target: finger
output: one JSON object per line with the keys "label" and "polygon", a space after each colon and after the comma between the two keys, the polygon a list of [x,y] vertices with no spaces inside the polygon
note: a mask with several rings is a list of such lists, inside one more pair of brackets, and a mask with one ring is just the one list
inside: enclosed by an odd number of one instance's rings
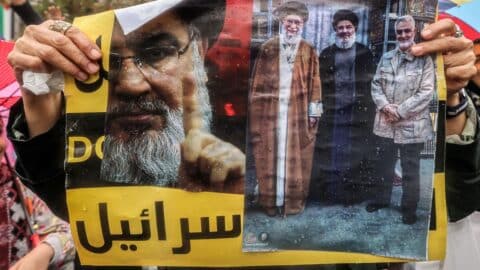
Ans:
{"label": "finger", "polygon": [[222,186],[223,184],[227,178],[229,170],[229,166],[227,163],[227,159],[229,154],[228,153],[221,156],[217,159],[215,161],[212,165],[212,167],[210,175],[210,185],[216,187],[214,186],[218,186],[221,182]]}
{"label": "finger", "polygon": [[199,157],[202,150],[208,145],[213,143],[218,140],[213,135],[202,132],[198,129],[194,129],[189,131],[182,145],[182,156],[185,161],[191,163],[196,163]]}
{"label": "finger", "polygon": [[465,38],[458,38],[447,36],[442,38],[436,39],[429,41],[422,42],[414,45],[411,50],[412,54],[416,56],[429,55],[427,54],[442,52],[440,53],[453,52],[458,52],[464,50],[471,49],[473,45],[471,41]]}
{"label": "finger", "polygon": [[[94,57],[90,58],[92,51],[92,46],[96,46],[94,43],[87,39],[85,35],[76,28],[72,27],[64,34],[53,31],[43,27],[32,28],[36,31],[31,34],[34,39],[38,41],[38,43],[45,44],[46,46],[50,46],[60,52],[66,58],[85,72],[91,74],[98,72],[99,68],[98,64],[96,62],[101,55],[99,53]],[[53,62],[57,61],[56,57],[52,59],[44,59]],[[77,41],[74,39],[81,39]],[[80,41],[80,44],[76,43]]]}
{"label": "finger", "polygon": [[447,88],[448,94],[451,94],[457,92],[461,89],[468,85],[468,81],[462,80],[450,80],[445,84],[447,84]]}
{"label": "finger", "polygon": [[[36,72],[44,72],[42,73],[50,72],[52,69],[47,63],[42,61],[39,57],[23,54],[18,52],[14,50],[8,56],[8,62],[12,67],[18,71],[28,70]],[[15,73],[18,75],[22,75]],[[17,79],[18,81],[18,76]]]}
{"label": "finger", "polygon": [[449,80],[454,80],[460,82],[464,80],[466,84],[472,77],[476,75],[477,71],[477,69],[472,65],[464,65],[460,66],[457,66],[446,69],[445,73],[447,82],[447,85]]}
{"label": "finger", "polygon": [[65,36],[71,39],[76,46],[86,55],[92,60],[95,61],[99,60],[102,56],[101,49],[82,32],[77,28],[78,27],[73,26],[71,28],[66,31]]}
{"label": "finger", "polygon": [[203,126],[201,114],[197,96],[195,76],[192,72],[187,72],[182,80],[183,86],[183,93],[182,97],[183,107],[183,117],[184,129],[186,135],[189,131],[193,129],[201,129]]}
{"label": "finger", "polygon": [[27,54],[36,56],[44,62],[49,64],[54,67],[73,76],[79,80],[84,80],[88,79],[88,75],[84,72],[74,63],[70,59],[66,57],[61,53],[54,47],[37,42],[32,45],[25,44],[25,41],[18,44],[19,50]]}
{"label": "finger", "polygon": [[36,33],[39,35],[45,34],[46,37],[50,36],[52,32],[56,34],[55,37],[64,36],[70,39],[81,51],[85,55],[91,59],[95,61],[101,59],[101,51],[99,47],[79,29],[75,26],[70,27],[65,33],[60,33],[53,31],[47,28],[55,22],[54,20],[48,20],[43,23],[36,28]]}
{"label": "finger", "polygon": [[213,184],[220,183],[224,183],[229,178],[238,178],[244,175],[245,171],[245,156],[239,151],[230,151],[227,155],[222,157],[219,161],[213,164],[211,173],[210,178],[210,182]]}
{"label": "finger", "polygon": [[212,166],[215,162],[217,158],[218,159],[227,154],[228,154],[229,148],[224,146],[226,144],[219,141],[218,142],[208,145],[202,150],[198,160],[199,169],[202,174],[205,175],[209,176],[211,172]]}
{"label": "finger", "polygon": [[456,26],[453,20],[446,18],[448,19],[443,19],[436,22],[427,26],[421,31],[421,35],[423,39],[427,40],[431,40],[437,38],[437,37],[454,35],[456,31]]}
{"label": "finger", "polygon": [[444,64],[447,69],[453,67],[467,65],[474,66],[475,61],[476,59],[475,55],[471,49],[467,49],[456,53],[452,53],[444,55]]}

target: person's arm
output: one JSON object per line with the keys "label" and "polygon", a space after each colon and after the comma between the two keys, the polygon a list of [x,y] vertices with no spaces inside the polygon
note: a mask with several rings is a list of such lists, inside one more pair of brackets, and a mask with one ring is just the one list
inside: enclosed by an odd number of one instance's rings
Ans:
{"label": "person's arm", "polygon": [[[454,105],[458,104],[458,92],[469,83],[469,80],[478,72],[474,65],[475,61],[475,55],[473,51],[473,42],[463,37],[458,38],[454,36],[456,29],[455,23],[449,19],[445,19],[429,25],[423,29],[421,33],[422,37],[425,41],[414,45],[411,52],[416,56],[421,56],[439,52],[443,53],[444,66],[447,88],[447,105]],[[446,125],[446,131],[447,135],[456,134],[461,134],[467,118],[465,112],[460,115],[452,119],[447,120]]]}
{"label": "person's arm", "polygon": [[14,147],[17,156],[16,163],[16,173],[22,181],[48,204],[55,214],[66,220],[68,219],[66,204],[64,163],[65,150],[65,119],[61,118],[52,128],[42,134],[32,137],[29,133],[29,129],[24,110],[23,101],[21,100],[11,108],[7,129],[7,134]]}
{"label": "person's arm", "polygon": [[435,76],[435,72],[433,62],[430,56],[424,58],[424,63],[421,76],[421,80],[419,88],[415,91],[413,95],[405,100],[400,104],[399,103],[397,111],[399,116],[403,119],[407,119],[425,110],[429,105],[433,97],[434,92]]}
{"label": "person's arm", "polygon": [[21,18],[25,25],[38,24],[42,23],[42,19],[39,14],[35,11],[31,5],[28,0],[12,0],[10,5],[13,11]]}
{"label": "person's arm", "polygon": [[26,213],[34,224],[34,231],[39,237],[41,242],[24,257],[17,262],[12,268],[16,270],[40,269],[42,270],[51,267],[57,269],[68,263],[73,262],[75,255],[75,250],[69,224],[53,214],[45,203],[34,193],[20,183],[19,184],[24,199],[32,202],[32,213]]}
{"label": "person's arm", "polygon": [[371,93],[372,98],[378,110],[381,110],[386,106],[390,104],[385,95],[382,88],[382,81],[381,70],[383,66],[384,58],[382,57],[380,61],[376,70],[376,72],[372,80]]}
{"label": "person's arm", "polygon": [[47,270],[49,266],[50,262],[54,255],[54,250],[50,245],[45,243],[41,243],[13,265],[9,270]]}
{"label": "person's arm", "polygon": [[323,104],[321,99],[322,95],[321,83],[320,72],[319,59],[313,48],[312,48],[311,62],[312,68],[311,73],[310,84],[310,98],[308,106],[309,126],[312,128],[317,124],[318,120],[323,114]]}

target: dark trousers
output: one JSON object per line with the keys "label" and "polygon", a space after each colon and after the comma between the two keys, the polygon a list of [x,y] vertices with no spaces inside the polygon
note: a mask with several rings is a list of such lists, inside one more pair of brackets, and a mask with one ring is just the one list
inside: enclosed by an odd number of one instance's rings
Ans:
{"label": "dark trousers", "polygon": [[378,191],[375,199],[375,203],[387,205],[390,204],[393,184],[395,164],[397,159],[397,153],[400,152],[400,158],[402,170],[402,190],[401,209],[403,214],[415,214],[416,211],[420,193],[420,153],[424,147],[424,143],[401,144],[397,144],[391,139],[378,137],[379,147],[377,151],[378,159],[377,167]]}

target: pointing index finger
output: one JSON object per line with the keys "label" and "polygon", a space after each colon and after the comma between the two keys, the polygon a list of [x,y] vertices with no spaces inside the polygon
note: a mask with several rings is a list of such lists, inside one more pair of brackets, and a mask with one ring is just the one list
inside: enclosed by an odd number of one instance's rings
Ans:
{"label": "pointing index finger", "polygon": [[421,35],[423,39],[427,40],[431,40],[437,38],[437,37],[448,36],[455,34],[456,30],[456,26],[454,22],[450,19],[444,19],[436,22],[427,26],[422,30]]}
{"label": "pointing index finger", "polygon": [[183,80],[183,119],[184,131],[187,136],[190,130],[197,129],[201,129],[203,125],[202,124],[202,119],[200,109],[198,102],[195,79],[195,75],[192,72],[188,72],[185,76]]}

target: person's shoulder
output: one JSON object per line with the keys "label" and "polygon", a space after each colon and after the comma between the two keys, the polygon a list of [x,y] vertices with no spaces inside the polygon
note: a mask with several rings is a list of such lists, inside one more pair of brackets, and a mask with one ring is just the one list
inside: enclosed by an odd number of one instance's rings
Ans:
{"label": "person's shoulder", "polygon": [[368,46],[367,46],[364,44],[359,42],[355,42],[356,50],[359,51],[365,51],[371,53],[371,51]]}
{"label": "person's shoulder", "polygon": [[364,49],[369,50],[367,46],[362,43],[358,42],[355,42],[355,45],[357,49]]}
{"label": "person's shoulder", "polygon": [[322,50],[321,51],[320,56],[323,57],[327,57],[335,52],[336,48],[337,47],[333,44],[327,47]]}
{"label": "person's shoulder", "polygon": [[262,44],[262,47],[267,47],[278,46],[279,44],[279,37],[277,36],[275,36],[271,38],[266,41]]}
{"label": "person's shoulder", "polygon": [[301,45],[306,46],[312,48],[314,48],[313,44],[308,41],[304,39],[301,39],[300,42]]}
{"label": "person's shoulder", "polygon": [[387,60],[389,60],[393,58],[397,52],[398,49],[395,49],[391,50],[387,52],[382,55],[382,59]]}
{"label": "person's shoulder", "polygon": [[279,38],[277,37],[272,37],[266,41],[260,46],[260,50],[264,53],[268,54],[272,52],[276,51],[276,47],[278,50],[279,46]]}
{"label": "person's shoulder", "polygon": [[[355,43],[356,49],[356,54],[364,57],[373,58],[373,55],[371,51],[368,46],[367,46],[362,43],[357,42]],[[369,59],[367,60],[371,60],[373,59]]]}

